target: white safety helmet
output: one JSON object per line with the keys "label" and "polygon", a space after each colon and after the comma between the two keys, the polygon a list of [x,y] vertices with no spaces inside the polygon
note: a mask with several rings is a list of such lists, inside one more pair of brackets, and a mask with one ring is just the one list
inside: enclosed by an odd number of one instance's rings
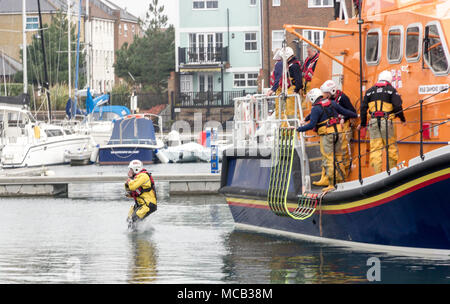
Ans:
{"label": "white safety helmet", "polygon": [[285,56],[286,58],[287,59],[288,59],[295,54],[294,53],[294,52],[292,48],[290,47],[285,47],[287,48],[283,48],[278,51],[280,52],[278,52],[280,57],[281,57]]}
{"label": "white safety helmet", "polygon": [[324,82],[320,88],[321,91],[325,93],[330,93],[332,96],[335,95],[336,91],[337,91],[337,87],[336,83],[332,80],[328,80]]}
{"label": "white safety helmet", "polygon": [[384,70],[386,71],[382,71],[379,75],[378,78],[378,82],[385,81],[389,82],[390,84],[392,81],[392,73],[388,70]]}
{"label": "white safety helmet", "polygon": [[312,88],[307,94],[307,99],[310,100],[311,103],[313,103],[319,98],[323,96],[323,92],[318,88]]}
{"label": "white safety helmet", "polygon": [[282,60],[282,58],[280,54],[280,49],[277,49],[275,53],[274,52],[273,60],[280,61],[278,60]]}
{"label": "white safety helmet", "polygon": [[129,164],[128,168],[132,170],[134,174],[136,174],[140,172],[143,168],[143,165],[141,161],[139,160],[132,160]]}

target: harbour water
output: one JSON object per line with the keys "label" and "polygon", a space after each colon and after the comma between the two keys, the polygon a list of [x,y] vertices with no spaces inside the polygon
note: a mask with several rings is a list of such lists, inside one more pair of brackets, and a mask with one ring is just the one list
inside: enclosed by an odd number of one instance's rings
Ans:
{"label": "harbour water", "polygon": [[[380,266],[380,276],[373,283],[450,283],[450,259],[430,259],[395,256],[373,252],[362,252],[320,244],[237,230],[224,198],[219,195],[197,196],[169,196],[165,184],[158,186],[158,211],[150,216],[137,232],[128,232],[125,218],[132,201],[124,197],[123,184],[102,184],[100,176],[98,185],[76,185],[70,189],[69,198],[0,198],[0,283],[125,283],[212,283],[369,283],[370,259],[377,258]],[[110,167],[89,166],[76,168],[62,166],[51,168],[58,175],[71,174],[126,173],[126,166]],[[155,172],[175,170],[185,172],[208,172],[208,164],[186,164],[153,166],[151,170]]]}

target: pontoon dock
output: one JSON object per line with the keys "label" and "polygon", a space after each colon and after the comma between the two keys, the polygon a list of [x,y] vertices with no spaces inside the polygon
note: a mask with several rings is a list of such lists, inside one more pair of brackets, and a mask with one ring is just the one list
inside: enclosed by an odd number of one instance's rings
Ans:
{"label": "pontoon dock", "polygon": [[[102,183],[124,183],[128,177],[121,175],[91,175],[89,176],[0,176],[0,197],[46,196],[68,197],[69,184],[79,184]],[[217,194],[220,187],[220,174],[159,174],[157,173],[152,175],[156,183],[169,183],[170,194]]]}

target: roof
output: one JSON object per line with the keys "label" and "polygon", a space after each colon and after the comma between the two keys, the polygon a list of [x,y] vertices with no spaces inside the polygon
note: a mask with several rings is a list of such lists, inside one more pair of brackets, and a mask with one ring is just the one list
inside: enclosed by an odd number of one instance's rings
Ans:
{"label": "roof", "polygon": [[120,7],[112,2],[108,0],[102,0],[103,4],[104,3],[111,8],[115,10],[119,10],[120,12],[120,18],[121,20],[133,22],[138,23],[138,21],[139,19],[127,11],[126,8],[124,9]]}
{"label": "roof", "polygon": [[[22,1],[14,0],[0,0],[0,14],[22,13]],[[55,12],[59,10],[64,8],[62,1],[58,0],[41,0],[40,2],[41,12]],[[26,0],[26,12],[38,12],[38,6],[36,0]]]}
{"label": "roof", "polygon": [[22,70],[22,64],[6,54],[2,54],[0,51],[0,76],[5,75],[13,75],[17,72]]}

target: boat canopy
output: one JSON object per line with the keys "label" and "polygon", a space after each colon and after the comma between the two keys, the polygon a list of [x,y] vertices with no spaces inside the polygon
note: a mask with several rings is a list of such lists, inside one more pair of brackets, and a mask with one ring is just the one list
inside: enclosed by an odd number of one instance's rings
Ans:
{"label": "boat canopy", "polygon": [[95,107],[93,111],[93,116],[95,120],[112,121],[116,119],[119,119],[126,116],[131,114],[130,110],[125,106],[115,105],[109,105],[105,106]]}
{"label": "boat canopy", "polygon": [[140,117],[133,117],[129,118],[120,119],[115,121],[113,131],[110,139],[107,145],[120,144],[145,144],[152,145],[156,144],[156,139],[155,132],[152,120],[148,118]]}

